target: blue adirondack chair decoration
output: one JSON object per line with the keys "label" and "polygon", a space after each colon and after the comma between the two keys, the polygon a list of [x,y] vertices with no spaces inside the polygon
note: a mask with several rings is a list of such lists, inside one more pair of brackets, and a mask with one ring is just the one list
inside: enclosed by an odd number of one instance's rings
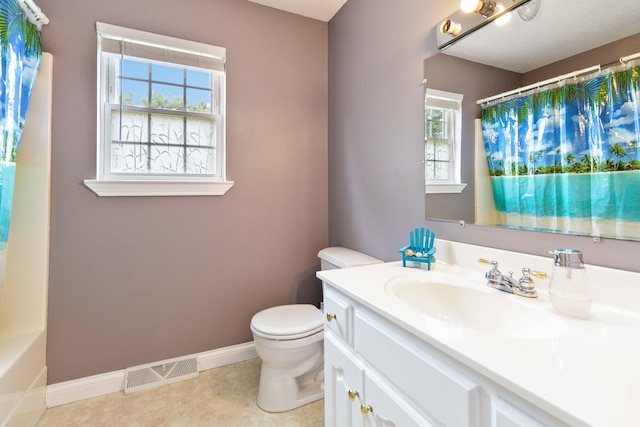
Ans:
{"label": "blue adirondack chair decoration", "polygon": [[426,263],[429,270],[430,270],[432,262],[435,262],[435,258],[434,254],[436,251],[434,244],[435,234],[428,229],[422,228],[418,228],[411,232],[410,233],[410,244],[398,250],[402,253],[403,261],[403,266],[407,267],[405,262],[410,261],[420,263]]}

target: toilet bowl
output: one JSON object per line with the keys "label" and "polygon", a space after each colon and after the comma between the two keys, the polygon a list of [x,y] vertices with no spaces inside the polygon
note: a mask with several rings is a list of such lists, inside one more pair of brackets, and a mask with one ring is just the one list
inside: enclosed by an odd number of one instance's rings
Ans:
{"label": "toilet bowl", "polygon": [[[312,304],[292,304],[268,308],[255,314],[250,322],[256,351],[262,362],[257,402],[259,407],[268,412],[284,412],[298,407],[322,398],[324,394],[324,359],[323,355],[324,319],[323,312]],[[342,268],[383,262],[375,258],[343,247],[330,247],[319,252],[322,269]]]}
{"label": "toilet bowl", "polygon": [[321,311],[311,304],[278,306],[264,310],[256,314],[251,321],[251,326],[256,352],[262,361],[261,373],[257,401],[258,406],[267,412],[284,412],[322,398],[324,381],[323,374],[323,316]]}

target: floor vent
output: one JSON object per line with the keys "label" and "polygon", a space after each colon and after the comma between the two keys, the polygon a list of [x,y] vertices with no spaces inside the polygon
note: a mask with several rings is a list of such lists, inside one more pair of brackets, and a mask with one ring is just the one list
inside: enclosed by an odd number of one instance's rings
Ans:
{"label": "floor vent", "polygon": [[197,377],[198,375],[196,356],[188,356],[153,363],[149,364],[130,367],[125,370],[125,382],[124,393],[127,394],[134,392],[145,390]]}

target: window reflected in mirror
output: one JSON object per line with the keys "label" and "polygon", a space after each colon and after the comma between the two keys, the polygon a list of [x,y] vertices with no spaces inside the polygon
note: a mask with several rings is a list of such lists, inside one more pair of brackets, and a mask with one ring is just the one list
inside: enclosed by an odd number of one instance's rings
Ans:
{"label": "window reflected in mirror", "polygon": [[464,184],[461,184],[461,139],[462,105],[463,95],[455,93],[426,88],[425,99],[425,193],[460,193],[464,188]]}

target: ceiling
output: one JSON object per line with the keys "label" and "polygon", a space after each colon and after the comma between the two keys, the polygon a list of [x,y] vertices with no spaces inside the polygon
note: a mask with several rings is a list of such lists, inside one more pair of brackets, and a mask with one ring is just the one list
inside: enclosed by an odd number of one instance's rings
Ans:
{"label": "ceiling", "polygon": [[640,29],[640,0],[542,0],[538,14],[529,22],[522,21],[517,13],[513,13],[509,22],[502,26],[492,23],[465,37],[443,51],[443,53],[521,73],[537,68],[637,33]]}
{"label": "ceiling", "polygon": [[249,1],[296,14],[326,22],[330,20],[341,7],[345,4],[347,0],[249,0]]}
{"label": "ceiling", "polygon": [[[528,22],[522,21],[515,12],[507,25],[500,26],[492,24],[485,26],[469,37],[465,37],[443,51],[443,53],[486,64],[518,72],[526,72],[633,34],[638,32],[640,17],[640,0],[541,0],[541,7],[535,18]],[[322,21],[328,22],[348,0],[248,0],[255,3]]]}

